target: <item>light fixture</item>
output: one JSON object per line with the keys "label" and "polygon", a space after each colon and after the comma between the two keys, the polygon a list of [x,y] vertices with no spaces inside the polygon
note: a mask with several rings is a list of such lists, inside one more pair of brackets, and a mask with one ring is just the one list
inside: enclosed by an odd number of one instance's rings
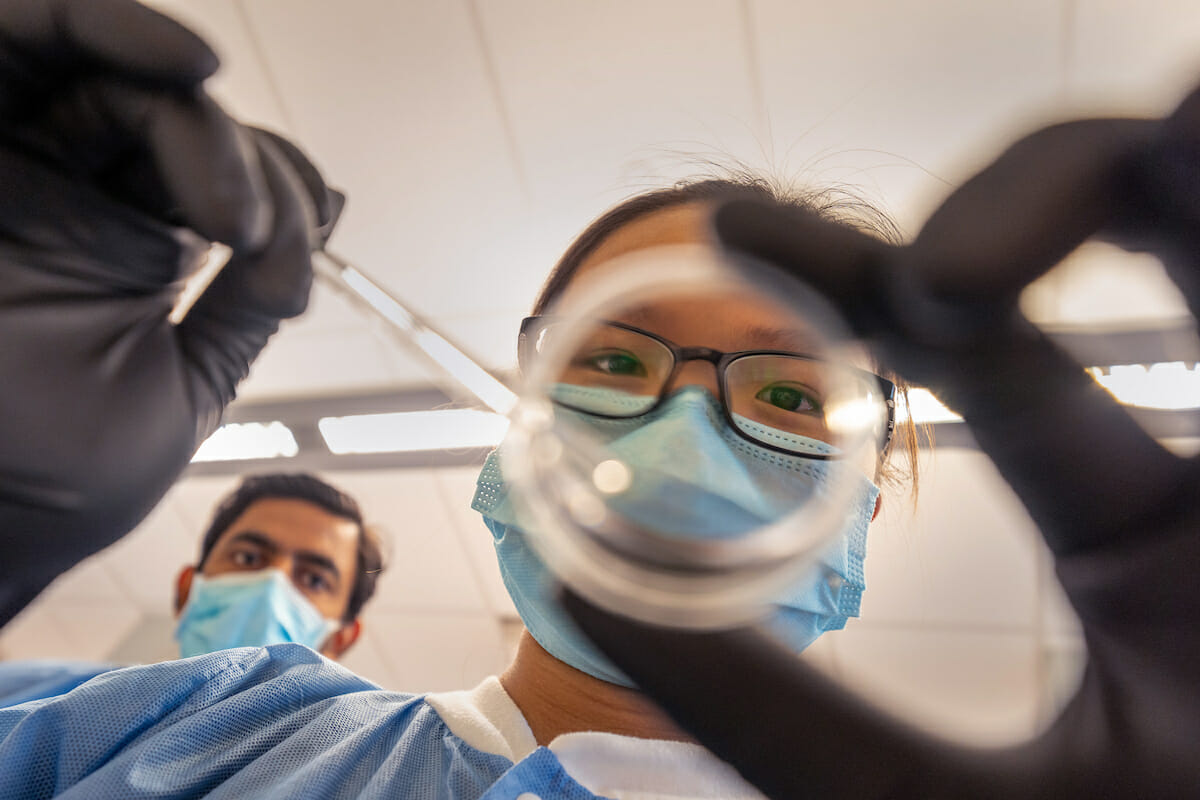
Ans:
{"label": "light fixture", "polygon": [[[1183,410],[1200,408],[1200,363],[1189,366],[1184,362],[1176,361],[1088,368],[1087,372],[1119,402],[1127,406],[1165,410]],[[908,392],[908,404],[898,403],[896,414],[897,421],[902,422],[910,418],[917,423],[960,422],[961,417],[948,409],[927,389],[911,388]]]}
{"label": "light fixture", "polygon": [[1190,369],[1183,361],[1148,364],[1118,365],[1106,367],[1093,367],[1088,370],[1094,379],[1103,386],[1121,403],[1142,408],[1176,410],[1200,408],[1200,367],[1194,363]]}
{"label": "light fixture", "polygon": [[291,430],[281,422],[273,421],[268,423],[255,422],[226,424],[222,426],[205,440],[192,458],[192,463],[205,462],[296,457],[299,448]]}
{"label": "light fixture", "polygon": [[907,392],[907,404],[898,396],[895,418],[897,423],[907,422],[910,418],[915,424],[930,424],[962,421],[962,417],[943,405],[928,389],[920,388],[910,388]]}
{"label": "light fixture", "polygon": [[370,414],[320,418],[318,428],[329,450],[335,454],[350,454],[444,450],[495,446],[500,442],[508,428],[508,419],[500,414],[473,409],[452,409],[446,410]]}

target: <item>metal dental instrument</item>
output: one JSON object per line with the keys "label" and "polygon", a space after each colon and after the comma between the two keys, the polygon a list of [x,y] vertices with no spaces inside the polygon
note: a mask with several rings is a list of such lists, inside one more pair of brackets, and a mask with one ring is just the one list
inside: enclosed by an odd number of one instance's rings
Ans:
{"label": "metal dental instrument", "polygon": [[379,284],[345,259],[323,248],[314,254],[314,272],[321,281],[356,305],[367,310],[386,323],[389,329],[403,345],[419,354],[452,380],[455,388],[460,387],[488,408],[501,415],[507,415],[515,405],[516,396],[507,386],[441,333],[414,313]]}

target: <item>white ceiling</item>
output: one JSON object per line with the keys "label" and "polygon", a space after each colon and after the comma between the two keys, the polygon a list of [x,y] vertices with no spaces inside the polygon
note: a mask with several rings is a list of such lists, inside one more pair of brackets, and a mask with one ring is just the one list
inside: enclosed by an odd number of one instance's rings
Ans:
{"label": "white ceiling", "polygon": [[[817,184],[854,183],[911,231],[945,193],[1007,140],[1043,120],[1094,110],[1162,113],[1200,76],[1200,4],[1192,0],[887,0],[822,3],[791,0],[425,0],[159,0],[155,4],[186,19],[215,44],[225,65],[211,88],[238,117],[284,131],[303,145],[350,202],[332,245],[495,369],[513,365],[516,328],[553,261],[575,233],[606,206],[633,191],[697,172],[702,160],[718,158]],[[1069,680],[1081,646],[1027,518],[980,454],[951,448],[937,455],[915,517],[895,498],[874,530],[863,622],[815,648],[813,657],[907,712],[924,702],[926,718],[985,734],[1023,732],[1044,721],[1062,672]],[[368,614],[368,634],[349,665],[388,686],[407,689],[455,689],[503,667],[511,642],[511,606],[501,584],[487,532],[469,507],[477,467],[329,473],[359,500],[393,542],[393,561]],[[235,478],[193,477],[179,483],[136,533],[68,574],[0,636],[0,655],[95,658],[140,651],[137,636],[163,643],[167,657],[172,577],[193,555],[213,505]],[[306,317],[283,326],[240,393],[250,401],[346,394],[422,384],[429,374],[340,298],[319,288]],[[1177,317],[1182,308],[1149,264],[1094,248],[1032,294],[1037,317],[1061,323]]]}
{"label": "white ceiling", "polygon": [[[374,0],[157,0],[209,38],[224,62],[211,88],[240,119],[282,130],[302,144],[350,203],[331,244],[491,367],[512,366],[516,327],[556,257],[575,234],[606,206],[632,192],[704,169],[703,161],[741,162],[755,169],[812,185],[854,185],[912,232],[942,195],[1007,141],[1042,121],[1088,111],[1162,113],[1200,76],[1200,5],[1190,0],[1162,0],[1135,4],[1113,0],[851,0],[832,4],[783,0],[441,0],[437,2]],[[428,374],[338,299],[319,288],[311,312],[276,336],[241,392],[247,400],[346,393],[424,382]],[[1118,289],[1090,286],[1063,307],[1060,290],[1043,294],[1037,313],[1056,321],[1157,317],[1181,313],[1177,298],[1150,279],[1154,269],[1095,255],[1088,262],[1116,264]]]}

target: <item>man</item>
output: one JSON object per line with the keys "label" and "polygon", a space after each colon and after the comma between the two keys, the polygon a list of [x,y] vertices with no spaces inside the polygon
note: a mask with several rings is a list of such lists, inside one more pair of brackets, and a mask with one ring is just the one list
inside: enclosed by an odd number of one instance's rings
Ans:
{"label": "man", "polygon": [[[362,635],[361,610],[374,593],[384,562],[378,537],[364,522],[355,499],[311,474],[297,473],[250,475],[218,505],[201,541],[198,563],[184,567],[177,576],[175,607],[180,656],[185,658],[235,647],[259,647],[288,641],[304,644],[332,659],[339,659]],[[65,693],[113,667],[107,664],[53,660],[0,663],[0,708]]]}
{"label": "man", "polygon": [[356,500],[312,475],[301,473],[252,475],[218,505],[202,540],[197,564],[183,567],[177,578],[175,610],[179,623],[176,633],[183,658],[237,646],[259,646],[290,641],[305,644],[333,659],[338,659],[358,640],[363,626],[358,615],[374,591],[384,564],[378,538],[364,523]]}

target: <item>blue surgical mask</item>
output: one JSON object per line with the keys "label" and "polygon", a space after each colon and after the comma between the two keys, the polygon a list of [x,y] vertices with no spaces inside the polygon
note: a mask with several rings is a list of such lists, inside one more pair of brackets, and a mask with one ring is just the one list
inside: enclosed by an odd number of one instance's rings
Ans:
{"label": "blue surgical mask", "polygon": [[274,568],[250,572],[239,572],[207,577],[197,573],[193,576],[188,599],[181,614],[175,633],[183,658],[236,647],[258,647],[293,641],[318,650],[339,626],[341,622],[324,618],[305,596],[297,590],[285,573]]}
{"label": "blue surgical mask", "polygon": [[[664,532],[706,538],[732,537],[784,516],[827,483],[830,469],[851,467],[840,462],[819,461],[772,451],[740,437],[725,421],[716,398],[700,387],[687,387],[675,393],[651,413],[633,419],[605,419],[578,413],[579,421],[595,432],[614,455],[632,467],[637,481],[618,501],[617,510],[637,523]],[[545,650],[565,663],[610,683],[631,687],[633,683],[588,640],[555,601],[555,580],[526,539],[531,522],[512,505],[498,450],[489,455],[479,478],[473,505],[493,535],[503,580],[527,629]],[[826,631],[842,628],[849,617],[858,615],[865,583],[863,571],[867,529],[873,515],[878,488],[860,475],[851,515],[842,533],[823,551],[809,577],[776,600],[776,612],[766,624],[794,652],[800,652]],[[829,445],[782,431],[770,431],[795,447],[811,449],[815,453],[829,453]],[[560,408],[557,413],[576,414]]]}

